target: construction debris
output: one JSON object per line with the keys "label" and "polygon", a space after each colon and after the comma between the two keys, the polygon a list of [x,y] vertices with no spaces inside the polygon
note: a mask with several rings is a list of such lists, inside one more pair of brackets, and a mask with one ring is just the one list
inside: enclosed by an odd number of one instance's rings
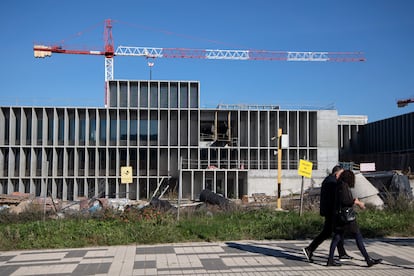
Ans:
{"label": "construction debris", "polygon": [[[0,194],[0,212],[6,211],[15,214],[19,214],[27,210],[41,210],[48,213],[57,218],[63,218],[69,214],[93,214],[103,210],[111,209],[119,212],[123,212],[131,208],[140,210],[144,208],[154,208],[162,212],[176,211],[178,206],[175,202],[173,203],[167,200],[161,199],[163,192],[158,196],[153,195],[150,201],[137,200],[133,200],[126,198],[105,198],[95,197],[89,198],[85,197],[81,198],[77,201],[64,201],[51,197],[35,197],[31,194],[15,192],[11,194]],[[387,199],[389,195],[396,197],[401,194],[411,200],[413,199],[412,186],[408,177],[402,174],[394,172],[378,172],[367,174],[357,174],[356,179],[357,184],[354,192],[358,198],[362,198],[366,202],[377,207],[381,207]],[[199,208],[215,208],[218,210],[227,210],[238,205],[247,208],[258,208],[275,205],[276,197],[267,195],[264,193],[255,193],[250,196],[244,194],[240,200],[226,198],[221,195],[206,189],[200,192],[199,201],[191,201],[186,204],[180,204],[180,208],[188,210]],[[316,187],[312,187],[304,192],[305,205],[307,210],[318,210],[320,188]],[[290,210],[296,210],[299,202],[299,197],[295,195],[282,198],[283,209]]]}
{"label": "construction debris", "polygon": [[207,189],[203,189],[205,190],[202,190],[199,197],[201,202],[209,203],[210,204],[217,205],[224,209],[227,209],[231,207],[231,201],[230,201],[226,198]]}
{"label": "construction debris", "polygon": [[23,201],[26,200],[28,200],[31,196],[30,194],[14,192],[15,193],[9,194],[0,194],[0,205],[17,205]]}

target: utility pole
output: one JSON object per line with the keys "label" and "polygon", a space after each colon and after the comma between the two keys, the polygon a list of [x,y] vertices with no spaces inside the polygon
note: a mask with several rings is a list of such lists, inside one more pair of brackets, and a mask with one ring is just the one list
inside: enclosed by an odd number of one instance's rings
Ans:
{"label": "utility pole", "polygon": [[152,67],[154,66],[154,62],[148,62],[148,65],[150,69],[150,74],[149,79],[152,80]]}

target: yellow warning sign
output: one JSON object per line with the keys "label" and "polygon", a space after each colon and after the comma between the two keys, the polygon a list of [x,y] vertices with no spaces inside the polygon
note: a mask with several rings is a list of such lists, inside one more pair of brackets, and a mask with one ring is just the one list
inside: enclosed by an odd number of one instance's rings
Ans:
{"label": "yellow warning sign", "polygon": [[133,170],[131,166],[125,166],[121,167],[121,183],[124,184],[132,183],[132,170]]}
{"label": "yellow warning sign", "polygon": [[312,170],[313,164],[312,162],[306,160],[300,159],[298,171],[298,174],[305,177],[310,178],[311,178],[312,174]]}

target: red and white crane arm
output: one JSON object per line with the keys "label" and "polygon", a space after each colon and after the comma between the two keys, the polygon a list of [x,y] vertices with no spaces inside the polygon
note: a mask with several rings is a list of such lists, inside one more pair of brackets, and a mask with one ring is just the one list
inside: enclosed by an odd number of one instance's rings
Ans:
{"label": "red and white crane arm", "polygon": [[132,56],[150,58],[178,58],[199,59],[222,60],[252,60],[275,61],[292,61],[315,62],[356,62],[365,61],[364,55],[360,52],[337,52],[285,51],[249,50],[234,50],[212,49],[171,48],[144,47],[122,46],[118,46],[115,52],[111,51],[75,50],[65,49],[60,46],[54,46],[34,45],[34,56],[42,58],[50,56],[54,53],[74,54],[95,55],[105,56],[105,81],[113,80],[113,56]]}
{"label": "red and white crane arm", "polygon": [[231,50],[209,49],[170,48],[140,47],[119,46],[115,51],[112,35],[112,19],[105,20],[104,39],[105,43],[103,51],[67,49],[59,45],[45,46],[47,45],[34,45],[33,49],[35,58],[43,58],[51,56],[53,53],[95,55],[105,56],[105,83],[114,79],[114,65],[113,60],[114,56],[135,56],[149,58],[190,58],[220,60],[256,60],[279,61],[293,61],[316,62],[357,62],[366,61],[362,52],[315,52],[307,51],[303,52],[295,51],[278,51],[256,50]]}

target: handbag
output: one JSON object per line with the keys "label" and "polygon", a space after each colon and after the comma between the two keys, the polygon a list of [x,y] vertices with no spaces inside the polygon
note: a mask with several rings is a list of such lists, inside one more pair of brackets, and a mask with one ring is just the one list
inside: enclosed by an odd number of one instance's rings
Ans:
{"label": "handbag", "polygon": [[[341,200],[339,200],[339,207],[337,213],[339,217],[339,219],[342,223],[346,224],[356,220],[356,213],[351,205],[351,207],[349,207],[343,206]],[[337,201],[338,199],[338,195],[343,192],[345,192],[341,189],[339,193],[337,192],[335,196],[336,198]],[[347,189],[348,195],[348,197],[352,198],[351,190]]]}
{"label": "handbag", "polygon": [[356,214],[353,208],[351,207],[342,207],[341,209],[340,207],[339,214],[340,220],[345,223],[348,223],[354,221],[356,218]]}

